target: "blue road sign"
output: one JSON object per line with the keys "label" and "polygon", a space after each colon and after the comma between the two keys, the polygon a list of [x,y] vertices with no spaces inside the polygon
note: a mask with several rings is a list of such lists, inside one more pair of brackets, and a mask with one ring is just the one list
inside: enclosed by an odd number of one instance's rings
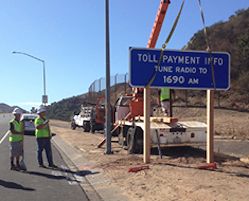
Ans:
{"label": "blue road sign", "polygon": [[208,89],[227,90],[230,86],[230,56],[228,53],[218,52],[212,52],[212,53],[201,51],[187,51],[167,50],[163,51],[160,64],[159,63],[161,53],[161,49],[137,48],[130,48],[130,84],[134,87],[145,87],[151,82],[151,87],[165,87],[183,89]]}

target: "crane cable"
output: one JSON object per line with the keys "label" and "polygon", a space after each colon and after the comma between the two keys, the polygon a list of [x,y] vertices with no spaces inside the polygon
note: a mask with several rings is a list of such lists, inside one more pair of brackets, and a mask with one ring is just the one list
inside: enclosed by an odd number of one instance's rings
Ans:
{"label": "crane cable", "polygon": [[[169,34],[162,46],[160,54],[160,57],[157,65],[160,66],[163,56],[164,51],[166,48],[175,30],[179,20],[180,16],[182,12],[183,7],[185,2],[185,0],[183,0],[181,5],[180,9],[176,18]],[[154,70],[153,74],[149,80],[148,84],[145,86],[148,87],[152,84],[156,77],[157,72],[155,71]]]}
{"label": "crane cable", "polygon": [[212,79],[213,84],[214,88],[215,91],[216,89],[216,84],[215,77],[214,66],[212,52],[210,45],[209,39],[208,37],[207,28],[206,26],[204,14],[201,2],[201,0],[197,0],[198,2],[199,7],[202,21],[204,29],[203,27],[203,30],[205,39],[207,47],[207,51],[209,52],[209,56],[211,63]]}
{"label": "crane cable", "polygon": [[[211,62],[212,80],[214,88],[214,90],[216,89],[216,85],[214,69],[213,58],[211,49],[206,26],[204,14],[201,2],[201,0],[197,0],[198,2],[199,7],[202,21],[204,29],[203,28],[204,34],[204,35],[207,47],[207,51],[209,52],[209,57]],[[162,59],[164,51],[166,48],[174,32],[177,25],[183,8],[185,1],[186,0],[183,0],[181,5],[180,9],[176,18],[169,34],[162,46],[160,54],[160,57],[157,65],[160,66]],[[145,86],[147,87],[151,85],[155,79],[156,77],[157,72],[154,72],[150,79],[149,80],[148,84]]]}

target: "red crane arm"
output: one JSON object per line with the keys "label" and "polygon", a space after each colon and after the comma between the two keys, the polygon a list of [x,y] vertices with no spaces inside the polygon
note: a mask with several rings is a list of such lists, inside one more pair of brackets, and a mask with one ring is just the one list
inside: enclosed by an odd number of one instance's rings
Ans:
{"label": "red crane arm", "polygon": [[170,5],[170,0],[161,0],[161,1],[156,17],[149,40],[147,46],[147,48],[155,48],[158,37],[160,33],[161,28],[168,8],[169,3]]}
{"label": "red crane arm", "polygon": [[[167,10],[170,3],[170,0],[161,0],[158,11],[156,17],[147,46],[147,48],[155,48],[156,43],[159,35]],[[129,118],[132,118],[136,116],[143,116],[143,88],[133,88],[133,94],[134,98],[131,103],[130,105],[130,109]]]}

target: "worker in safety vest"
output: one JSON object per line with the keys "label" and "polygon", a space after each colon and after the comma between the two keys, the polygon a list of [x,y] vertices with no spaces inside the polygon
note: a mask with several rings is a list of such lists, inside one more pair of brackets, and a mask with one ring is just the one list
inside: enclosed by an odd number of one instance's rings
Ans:
{"label": "worker in safety vest", "polygon": [[35,120],[35,125],[36,129],[35,133],[37,141],[37,148],[38,148],[37,152],[37,156],[39,167],[43,167],[45,168],[43,161],[42,154],[43,149],[45,149],[46,154],[48,163],[48,166],[52,168],[56,168],[57,166],[54,165],[53,161],[51,145],[50,139],[51,141],[51,133],[49,125],[49,121],[46,118],[46,110],[44,106],[42,106],[38,109],[37,114],[39,115]]}
{"label": "worker in safety vest", "polygon": [[[24,129],[23,122],[20,121],[22,113],[21,109],[17,108],[15,108],[12,113],[13,113],[15,117],[14,119],[10,121],[10,133],[9,137],[10,147],[10,169],[13,170],[20,170],[21,168],[19,163],[20,157],[21,156],[23,155],[23,139]],[[16,166],[14,163],[14,158],[16,161]]]}
{"label": "worker in safety vest", "polygon": [[159,97],[158,95],[159,99],[158,102],[162,104],[161,105],[162,110],[166,116],[170,116],[170,89],[168,88],[161,88],[159,91]]}

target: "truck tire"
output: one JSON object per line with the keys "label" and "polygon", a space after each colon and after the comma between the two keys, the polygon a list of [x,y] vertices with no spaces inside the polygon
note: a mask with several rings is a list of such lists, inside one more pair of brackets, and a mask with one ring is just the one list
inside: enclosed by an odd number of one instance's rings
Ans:
{"label": "truck tire", "polygon": [[140,127],[136,127],[135,135],[136,143],[136,153],[141,154],[143,153],[143,131]]}
{"label": "truck tire", "polygon": [[90,130],[90,123],[86,123],[83,129],[84,129],[84,132],[89,132]]}
{"label": "truck tire", "polygon": [[84,127],[84,132],[89,132],[90,131],[90,127],[86,127],[85,129]]}
{"label": "truck tire", "polygon": [[128,129],[127,136],[127,150],[129,154],[142,154],[143,152],[143,130],[139,127],[132,128],[132,127]]}
{"label": "truck tire", "polygon": [[76,129],[76,125],[74,121],[72,121],[71,124],[71,129],[74,130]]}

